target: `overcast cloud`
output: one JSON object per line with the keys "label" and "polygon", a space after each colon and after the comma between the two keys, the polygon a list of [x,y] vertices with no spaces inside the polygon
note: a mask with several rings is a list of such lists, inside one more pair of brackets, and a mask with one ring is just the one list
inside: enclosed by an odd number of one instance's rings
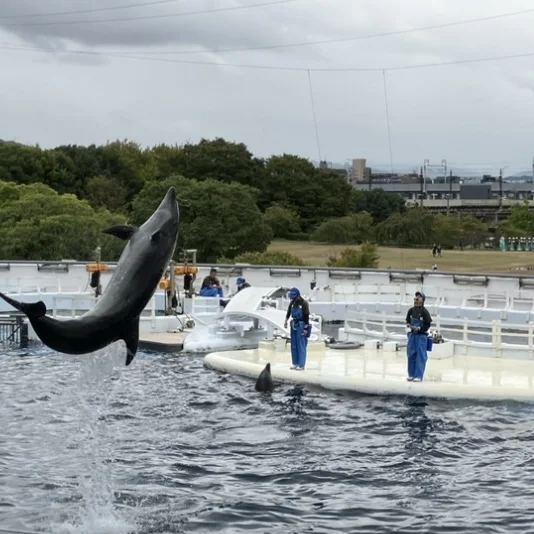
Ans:
{"label": "overcast cloud", "polygon": [[[49,147],[67,143],[88,144],[127,138],[145,145],[192,142],[218,136],[245,143],[257,157],[290,152],[315,160],[319,159],[306,69],[310,68],[322,159],[341,163],[351,158],[366,157],[370,166],[389,166],[390,161],[382,69],[533,53],[523,58],[386,71],[393,165],[419,167],[426,158],[437,164],[444,158],[451,169],[478,164],[497,174],[499,166],[512,165],[508,170],[530,169],[534,150],[534,41],[531,28],[534,17],[532,0],[432,0],[296,0],[267,6],[268,0],[159,0],[76,0],[0,0],[0,138]],[[466,24],[400,34],[302,46],[273,46],[372,35],[451,23],[525,10],[533,12]],[[299,71],[238,67],[226,65],[270,66],[304,69]],[[378,69],[365,72],[319,71],[313,69],[354,69]],[[224,9],[253,4],[258,7],[236,10]],[[219,52],[213,49],[255,49]]]}

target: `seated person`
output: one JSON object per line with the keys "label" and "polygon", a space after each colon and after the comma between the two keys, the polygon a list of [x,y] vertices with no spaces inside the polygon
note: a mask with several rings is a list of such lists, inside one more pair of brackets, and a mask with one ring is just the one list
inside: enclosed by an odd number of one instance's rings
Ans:
{"label": "seated person", "polygon": [[242,277],[238,277],[236,281],[237,287],[237,292],[241,291],[241,290],[246,288],[251,287],[249,283],[247,283],[245,279]]}
{"label": "seated person", "polygon": [[223,297],[223,291],[218,278],[217,277],[217,269],[212,268],[209,275],[204,278],[199,294],[204,297]]}
{"label": "seated person", "polygon": [[217,268],[212,268],[209,275],[203,280],[199,295],[203,297],[220,297],[220,305],[224,308],[228,304],[228,300],[222,298],[223,296],[223,290],[220,283],[219,279],[217,277]]}

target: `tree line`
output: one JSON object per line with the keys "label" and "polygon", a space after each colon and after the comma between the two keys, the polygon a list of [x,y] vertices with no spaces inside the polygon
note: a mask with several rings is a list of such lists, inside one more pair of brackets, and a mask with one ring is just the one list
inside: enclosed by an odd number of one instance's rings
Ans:
{"label": "tree line", "polygon": [[[46,260],[71,259],[90,260],[96,246],[101,245],[103,260],[117,260],[124,244],[100,233],[107,225],[127,223],[142,224],[155,208],[170,185],[177,186],[181,218],[178,249],[197,248],[199,261],[235,260],[245,254],[263,254],[274,238],[353,244],[372,242],[384,245],[426,246],[438,241],[444,248],[479,244],[490,229],[474,218],[435,216],[420,208],[407,208],[399,195],[378,190],[357,191],[335,170],[317,168],[306,159],[290,154],[274,155],[267,159],[255,157],[244,144],[218,138],[180,146],[162,144],[146,149],[131,141],[115,141],[99,146],[66,145],[48,149],[11,142],[0,142],[0,255],[5,259]],[[521,206],[514,209],[510,218],[501,225],[504,235],[521,235],[534,227],[530,213]]]}

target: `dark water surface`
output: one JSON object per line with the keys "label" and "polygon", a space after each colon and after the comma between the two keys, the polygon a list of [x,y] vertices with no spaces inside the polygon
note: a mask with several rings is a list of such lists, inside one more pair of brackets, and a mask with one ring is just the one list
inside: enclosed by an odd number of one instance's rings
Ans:
{"label": "dark water surface", "polygon": [[124,350],[120,345],[87,357],[70,357],[42,351],[0,353],[0,528],[60,533],[262,533],[277,534],[330,533],[513,533],[534,532],[534,406],[526,404],[425,401],[399,397],[371,397],[281,386],[272,396],[255,393],[252,380],[220,374],[203,368],[203,357],[184,354],[177,356],[139,354],[130,367],[124,368]]}

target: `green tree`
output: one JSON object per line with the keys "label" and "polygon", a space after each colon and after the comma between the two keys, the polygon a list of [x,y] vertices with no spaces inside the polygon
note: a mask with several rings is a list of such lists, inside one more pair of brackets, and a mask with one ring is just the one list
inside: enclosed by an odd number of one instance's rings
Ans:
{"label": "green tree", "polygon": [[351,268],[368,268],[373,269],[378,267],[379,261],[378,251],[376,245],[368,242],[365,242],[359,250],[354,248],[346,248],[341,251],[339,256],[333,256],[329,258],[327,265],[332,267]]}
{"label": "green tree", "polygon": [[376,224],[384,221],[394,213],[404,214],[407,210],[404,198],[398,194],[385,191],[381,189],[374,189],[369,191],[353,190],[351,198],[351,211],[355,213],[365,211],[371,214]]}
{"label": "green tree", "polygon": [[265,221],[271,229],[275,238],[287,238],[294,234],[301,232],[300,222],[300,218],[297,212],[291,208],[278,203],[276,203],[266,209],[264,216]]}
{"label": "green tree", "polygon": [[409,209],[405,214],[394,213],[384,221],[378,224],[375,229],[375,235],[378,243],[384,245],[396,245],[409,247],[420,246],[431,246],[434,239],[433,230],[434,216],[424,208],[417,207]]}
{"label": "green tree", "polygon": [[181,175],[187,178],[199,180],[212,179],[227,183],[236,182],[261,189],[262,180],[263,162],[253,157],[252,153],[248,150],[245,144],[229,142],[221,138],[216,138],[212,140],[203,139],[197,144],[188,143],[180,147],[169,147],[165,145],[160,145],[154,149],[158,168],[158,174],[161,179],[173,174]]}
{"label": "green tree", "polygon": [[123,242],[102,233],[103,229],[115,224],[125,224],[125,219],[103,210],[96,213],[86,201],[81,201],[71,194],[60,195],[44,184],[18,185],[11,183],[0,182],[0,249],[2,256],[7,259],[32,260],[56,260],[67,259],[90,260],[97,245],[101,245],[103,259],[112,260],[117,259],[124,246]]}
{"label": "green tree", "polygon": [[0,180],[12,182],[20,184],[43,183],[48,185],[61,193],[66,192],[76,192],[77,186],[74,171],[74,162],[66,155],[44,150],[37,146],[28,146],[10,142],[0,142]]}
{"label": "green tree", "polygon": [[142,224],[153,212],[171,185],[177,188],[179,199],[180,217],[179,240],[179,248],[198,248],[200,261],[215,261],[222,256],[231,258],[248,251],[264,252],[272,238],[272,233],[256,203],[257,191],[247,186],[235,183],[229,184],[210,179],[202,181],[192,180],[177,175],[160,182],[148,182],[134,201],[131,217],[134,224]]}
{"label": "green tree", "polygon": [[[69,157],[73,163],[75,176],[76,190],[68,191],[76,194],[81,198],[88,198],[95,207],[102,205],[110,209],[115,209],[116,198],[125,197],[120,210],[126,212],[135,196],[142,188],[146,181],[155,179],[157,171],[156,161],[151,151],[143,151],[138,144],[127,141],[115,141],[102,146],[91,145],[87,147],[74,145],[55,147],[54,152]],[[102,198],[106,198],[110,188],[117,192],[109,197],[111,204],[102,203]],[[103,184],[102,177],[107,178],[103,192],[98,192],[98,188]]]}
{"label": "green tree", "polygon": [[280,203],[293,206],[301,218],[301,226],[304,231],[310,231],[326,219],[343,216],[349,213],[352,188],[342,176],[332,170],[316,169],[307,159],[285,154],[281,156],[273,156],[267,162],[265,168],[265,176],[263,184],[263,196],[269,204]]}
{"label": "green tree", "polygon": [[524,202],[524,203],[513,206],[508,218],[498,224],[498,234],[507,237],[526,237],[534,235],[534,214],[529,209],[528,202]]}
{"label": "green tree", "polygon": [[92,176],[87,182],[86,189],[86,196],[91,205],[96,208],[104,207],[114,212],[126,212],[128,192],[126,188],[111,177],[103,175]]}
{"label": "green tree", "polygon": [[461,237],[461,222],[459,217],[442,215],[437,215],[434,219],[432,227],[433,240],[436,244],[440,244],[445,249],[451,249],[458,245]]}
{"label": "green tree", "polygon": [[357,214],[351,215],[336,219],[332,219],[321,224],[312,235],[311,239],[316,242],[335,244],[359,244],[371,238],[373,225],[373,218],[368,212],[362,212]]}

